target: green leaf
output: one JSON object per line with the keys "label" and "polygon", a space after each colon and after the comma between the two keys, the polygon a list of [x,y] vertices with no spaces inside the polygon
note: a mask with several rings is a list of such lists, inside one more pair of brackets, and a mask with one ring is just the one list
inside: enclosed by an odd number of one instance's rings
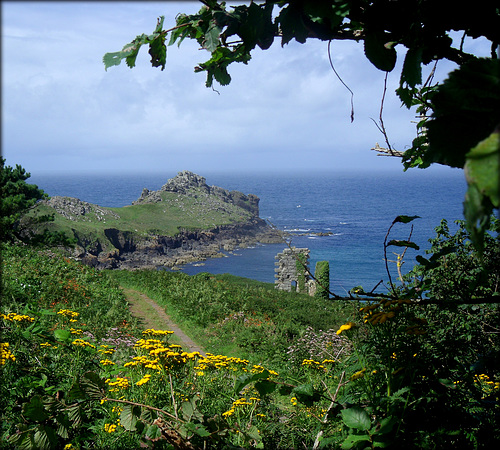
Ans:
{"label": "green leaf", "polygon": [[120,423],[126,430],[131,431],[137,431],[137,423],[141,415],[141,406],[127,404],[123,406],[123,410],[120,415]]}
{"label": "green leaf", "polygon": [[390,240],[387,244],[387,246],[391,246],[406,247],[412,248],[416,250],[419,250],[419,246],[413,242],[406,240]]}
{"label": "green leaf", "polygon": [[406,84],[413,89],[417,85],[422,83],[422,56],[423,50],[420,46],[416,48],[410,48],[407,52],[403,65],[400,84],[401,88]]}
{"label": "green leaf", "polygon": [[34,440],[35,448],[41,450],[47,450],[56,448],[58,439],[54,429],[52,427],[43,425],[39,425],[37,430],[34,435]]}
{"label": "green leaf", "polygon": [[344,449],[350,449],[357,445],[359,442],[368,441],[371,439],[368,435],[349,435],[343,443],[342,442],[341,448]]}
{"label": "green leaf", "polygon": [[259,393],[260,397],[271,394],[276,389],[277,385],[275,382],[268,380],[263,380],[256,383],[255,382],[255,387]]}
{"label": "green leaf", "polygon": [[74,428],[75,427],[79,427],[82,423],[84,412],[83,405],[78,403],[68,407],[68,417],[72,423]]}
{"label": "green leaf", "polygon": [[500,136],[500,132],[494,132],[470,151],[466,156],[466,161],[464,169],[466,178],[469,185],[475,184],[481,194],[489,198],[492,203],[496,208],[500,207]]}
{"label": "green leaf", "polygon": [[146,436],[152,440],[158,439],[161,438],[162,434],[161,429],[156,425],[150,425],[146,430]]}
{"label": "green leaf", "polygon": [[252,382],[269,378],[270,374],[269,370],[264,370],[258,373],[252,374],[246,374],[239,377],[235,380],[235,384],[234,391],[236,395],[247,385]]}
{"label": "green leaf", "polygon": [[459,168],[463,168],[466,163],[466,155],[481,142],[488,138],[500,122],[500,59],[476,58],[462,65],[450,74],[448,78],[439,86],[432,98],[431,105],[433,112],[431,120],[426,121],[428,144],[423,155],[424,162],[429,163],[435,162]]}
{"label": "green leaf", "polygon": [[390,416],[385,418],[380,421],[380,426],[376,432],[376,434],[382,435],[391,432],[395,424],[397,423],[397,419],[394,417]]}
{"label": "green leaf", "polygon": [[371,425],[371,421],[369,416],[367,412],[363,409],[357,406],[351,408],[342,410],[341,413],[344,422],[346,426],[363,431],[369,430]]}
{"label": "green leaf", "polygon": [[41,397],[35,394],[28,403],[24,404],[23,409],[23,414],[27,417],[31,419],[36,422],[42,422],[46,420],[49,416],[44,407]]}
{"label": "green leaf", "polygon": [[149,53],[151,57],[151,63],[153,67],[160,67],[162,71],[165,69],[166,61],[166,53],[165,36],[160,34],[153,39],[150,43],[148,54]]}
{"label": "green leaf", "polygon": [[396,64],[397,54],[395,48],[394,43],[387,41],[387,37],[384,32],[369,32],[368,30],[364,42],[364,48],[365,54],[372,64],[380,70],[387,72],[392,71]]}
{"label": "green leaf", "polygon": [[398,223],[408,223],[418,218],[420,218],[421,217],[416,215],[414,216],[399,215],[394,219],[393,224]]}
{"label": "green leaf", "polygon": [[100,399],[104,397],[104,393],[105,383],[98,375],[93,372],[86,372],[80,379],[79,383],[81,388],[90,398],[95,400]]}
{"label": "green leaf", "polygon": [[215,23],[211,22],[211,24],[204,36],[205,38],[203,42],[203,47],[211,53],[216,50],[220,43],[220,37],[221,30]]}
{"label": "green leaf", "polygon": [[482,254],[484,247],[484,234],[488,228],[490,223],[490,218],[492,210],[492,204],[479,190],[478,186],[475,184],[470,184],[467,190],[464,203],[464,214],[467,228],[470,234],[470,237],[477,251]]}
{"label": "green leaf", "polygon": [[64,330],[58,329],[54,331],[54,337],[59,341],[64,341],[62,342],[69,340],[71,336],[71,332],[68,330]]}
{"label": "green leaf", "polygon": [[294,393],[298,401],[304,404],[309,407],[313,405],[317,401],[321,398],[319,392],[314,387],[312,383],[307,383],[298,386],[294,388],[292,392]]}

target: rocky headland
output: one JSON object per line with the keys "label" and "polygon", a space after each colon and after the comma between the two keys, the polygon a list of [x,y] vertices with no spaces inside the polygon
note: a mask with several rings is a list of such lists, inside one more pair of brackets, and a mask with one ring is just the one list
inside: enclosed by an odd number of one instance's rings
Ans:
{"label": "rocky headland", "polygon": [[35,215],[54,214],[54,221],[43,226],[54,231],[61,231],[75,242],[74,248],[65,250],[85,264],[101,268],[113,268],[136,269],[140,268],[175,267],[189,262],[202,261],[209,257],[221,256],[237,247],[243,248],[260,243],[282,243],[282,235],[259,217],[259,198],[252,194],[246,195],[237,191],[229,191],[220,187],[207,185],[205,178],[185,170],[171,179],[158,191],[143,190],[141,196],[129,206],[118,208],[103,207],[70,197],[54,197],[39,203],[31,214]]}

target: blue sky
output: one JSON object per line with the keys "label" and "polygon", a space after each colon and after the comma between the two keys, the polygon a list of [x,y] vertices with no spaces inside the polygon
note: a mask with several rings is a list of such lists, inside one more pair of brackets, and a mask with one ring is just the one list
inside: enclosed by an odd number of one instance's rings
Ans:
{"label": "blue sky", "polygon": [[[195,74],[192,68],[210,56],[187,39],[181,46],[168,47],[166,70],[151,68],[146,48],[141,49],[136,68],[131,70],[125,64],[105,70],[101,60],[104,53],[119,50],[139,34],[153,32],[159,15],[165,15],[165,29],[174,26],[176,13],[196,13],[202,5],[196,2],[14,2],[2,2],[2,153],[9,165],[20,164],[32,173],[69,172],[153,172],[190,170],[202,174],[206,171],[291,170],[401,170],[399,159],[379,157],[370,148],[385,141],[371,119],[378,120],[385,74],[373,67],[364,57],[362,44],[347,42],[332,43],[331,56],[336,70],[354,93],[355,122],[350,122],[350,94],[331,70],[325,42],[292,43],[282,48],[277,40],[268,51],[256,50],[249,64],[230,67],[232,83],[225,87],[216,86],[219,94],[205,87],[205,73]],[[392,146],[403,151],[410,145],[415,133],[414,112],[404,109],[393,93],[398,83],[399,71],[397,67],[389,77],[384,119]],[[437,77],[443,77],[454,66],[441,64]],[[481,45],[471,40],[468,50]],[[400,54],[398,68],[404,58]]]}

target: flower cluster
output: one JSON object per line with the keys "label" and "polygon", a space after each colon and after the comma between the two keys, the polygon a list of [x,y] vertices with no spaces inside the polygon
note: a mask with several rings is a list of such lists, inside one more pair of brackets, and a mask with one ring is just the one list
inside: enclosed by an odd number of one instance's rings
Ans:
{"label": "flower cluster", "polygon": [[114,365],[116,364],[112,361],[108,359],[102,359],[104,360],[100,360],[100,364],[104,365],[102,366]]}
{"label": "flower cluster", "polygon": [[142,334],[146,336],[164,336],[169,335],[174,333],[173,331],[163,330],[148,329],[142,332]]}
{"label": "flower cluster", "polygon": [[150,381],[151,375],[152,374],[146,374],[142,379],[137,382],[136,383],[137,386],[140,386]]}
{"label": "flower cluster", "polygon": [[76,322],[76,320],[80,313],[76,312],[70,310],[64,309],[57,312],[57,314],[59,314],[65,317],[70,319],[70,322]]}
{"label": "flower cluster", "polygon": [[126,389],[129,387],[130,383],[129,378],[118,377],[114,380],[110,379],[106,379],[105,383],[109,385],[111,387],[110,392],[119,392],[120,389]]}
{"label": "flower cluster", "polygon": [[15,362],[16,359],[12,352],[9,349],[9,343],[5,342],[6,343],[0,343],[0,365],[3,365],[2,366],[6,364],[8,360]]}
{"label": "flower cluster", "polygon": [[13,313],[3,314],[0,313],[0,317],[6,320],[13,322],[33,322],[35,319],[27,315],[23,315],[16,313],[11,312]]}
{"label": "flower cluster", "polygon": [[104,431],[108,433],[112,433],[116,431],[118,425],[116,424],[112,424],[106,423],[104,427]]}
{"label": "flower cluster", "polygon": [[48,348],[52,348],[56,349],[59,347],[48,342],[44,342],[46,343],[42,343],[41,342],[40,347]]}
{"label": "flower cluster", "polygon": [[206,356],[200,356],[198,364],[194,369],[200,371],[196,374],[203,375],[203,370],[218,369],[223,369],[231,371],[236,371],[240,370],[244,371],[248,371],[247,367],[250,361],[235,357],[230,357],[222,355],[214,355],[210,353],[207,353]]}
{"label": "flower cluster", "polygon": [[496,382],[491,380],[489,376],[485,374],[480,374],[475,376],[474,382],[480,384],[482,390],[485,394],[489,395],[495,392],[496,392],[497,395],[500,394],[500,382]]}
{"label": "flower cluster", "polygon": [[222,414],[223,417],[228,417],[234,414],[238,408],[243,408],[246,406],[253,406],[260,402],[260,399],[255,397],[250,397],[248,400],[244,397],[243,397],[236,400],[232,403],[232,407],[227,411]]}
{"label": "flower cluster", "polygon": [[332,364],[336,361],[330,359],[326,359],[321,362],[321,363],[312,359],[304,359],[301,365],[316,370],[320,371],[325,372],[328,370],[325,366],[325,364]]}
{"label": "flower cluster", "polygon": [[72,343],[73,345],[81,347],[94,348],[95,350],[96,346],[82,339],[75,339]]}
{"label": "flower cluster", "polygon": [[115,351],[115,349],[107,345],[100,345],[98,351],[100,353],[104,355],[104,354],[108,354],[110,355],[114,353]]}
{"label": "flower cluster", "polygon": [[344,331],[346,331],[352,329],[356,324],[352,322],[348,322],[347,324],[342,325],[336,333],[338,335],[339,335]]}

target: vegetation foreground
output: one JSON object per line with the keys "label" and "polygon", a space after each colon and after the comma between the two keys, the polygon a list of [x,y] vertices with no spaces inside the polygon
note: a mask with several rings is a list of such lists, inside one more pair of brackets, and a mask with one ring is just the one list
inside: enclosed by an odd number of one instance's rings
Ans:
{"label": "vegetation foreground", "polygon": [[[432,244],[432,256],[401,280],[397,297],[379,296],[368,302],[362,288],[352,290],[352,300],[334,301],[275,291],[272,286],[230,276],[194,275],[152,271],[124,272],[101,272],[53,254],[24,246],[4,245],[2,267],[1,348],[2,448],[250,448],[373,448],[377,447],[438,448],[490,448],[500,440],[498,304],[464,304],[461,296],[496,297],[498,290],[498,241],[487,239],[487,250],[480,260],[472,250],[463,227],[452,237],[443,221]],[[169,342],[171,330],[140,330],[116,281],[122,285],[144,291],[191,331],[203,346],[215,353],[190,353]],[[422,288],[441,304],[411,300]]]}

